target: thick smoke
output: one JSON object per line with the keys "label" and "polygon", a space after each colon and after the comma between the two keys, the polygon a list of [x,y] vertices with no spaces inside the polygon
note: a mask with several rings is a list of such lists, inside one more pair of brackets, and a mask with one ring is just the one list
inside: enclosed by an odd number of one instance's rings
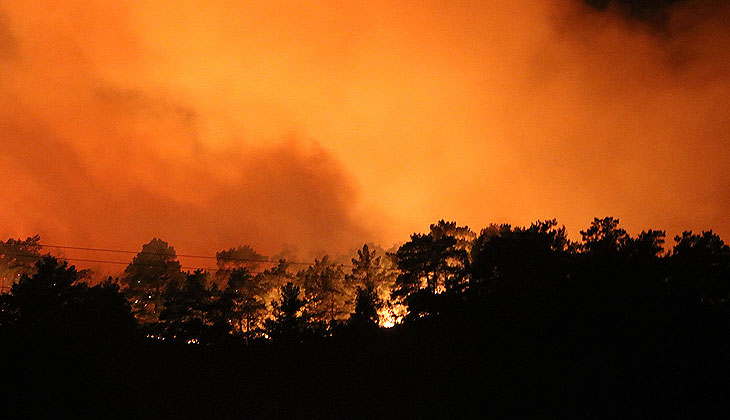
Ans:
{"label": "thick smoke", "polygon": [[246,243],[272,256],[284,242],[306,249],[342,249],[371,239],[391,244],[443,217],[478,228],[492,222],[528,223],[538,218],[557,217],[574,236],[596,216],[618,216],[627,229],[664,228],[670,236],[684,229],[714,229],[730,237],[730,177],[726,174],[730,157],[730,9],[725,1],[647,2],[637,9],[626,2],[547,1],[543,2],[458,2],[329,1],[301,3],[185,0],[132,3],[81,0],[20,2],[0,0],[0,173],[3,177],[2,236],[24,237],[37,232],[50,241],[136,248],[153,236],[161,236],[182,251],[211,253]]}
{"label": "thick smoke", "polygon": [[686,0],[583,0],[586,4],[600,11],[612,10],[620,12],[626,17],[643,21],[654,25],[663,26],[670,19],[670,9],[676,4]]}
{"label": "thick smoke", "polygon": [[163,237],[184,251],[210,255],[217,250],[249,242],[271,254],[278,251],[283,243],[295,243],[302,249],[347,249],[371,234],[357,219],[358,190],[345,169],[330,154],[312,140],[283,132],[267,143],[238,137],[235,146],[211,147],[195,104],[169,90],[130,76],[145,66],[138,54],[138,38],[129,31],[126,10],[91,2],[88,9],[69,2],[52,13],[39,6],[6,5],[12,19],[0,19],[0,64],[2,72],[0,114],[0,174],[3,180],[3,202],[0,208],[3,237],[40,233],[46,243],[53,243],[136,249],[154,236]]}

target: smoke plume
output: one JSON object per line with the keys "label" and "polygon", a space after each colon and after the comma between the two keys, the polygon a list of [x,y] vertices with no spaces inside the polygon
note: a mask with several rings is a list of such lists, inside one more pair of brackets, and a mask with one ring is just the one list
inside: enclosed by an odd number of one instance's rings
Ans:
{"label": "smoke plume", "polygon": [[384,2],[327,1],[300,3],[184,0],[137,3],[82,0],[18,2],[0,1],[0,174],[3,178],[0,235],[18,237],[40,233],[46,242],[134,248],[158,235],[181,251],[207,253],[247,244],[271,256],[286,242],[311,250],[342,250],[369,240],[393,243],[443,217],[478,228],[493,222],[528,223],[534,219],[557,217],[574,236],[596,216],[615,215],[631,233],[644,228],[667,229],[670,236],[684,229],[710,229],[730,237],[730,177],[726,174],[730,157],[730,8],[726,2],[697,0],[642,2],[555,0],[540,2]]}

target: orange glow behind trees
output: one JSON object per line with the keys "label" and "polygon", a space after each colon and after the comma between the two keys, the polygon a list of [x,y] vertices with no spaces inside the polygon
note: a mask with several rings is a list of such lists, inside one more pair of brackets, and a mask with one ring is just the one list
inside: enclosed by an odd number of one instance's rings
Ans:
{"label": "orange glow behind trees", "polygon": [[304,253],[343,252],[368,240],[389,245],[443,216],[474,227],[500,221],[519,224],[555,216],[566,224],[571,238],[596,215],[619,216],[630,233],[643,226],[667,230],[669,237],[684,229],[714,229],[723,236],[730,236],[730,178],[727,173],[730,156],[730,55],[729,5],[693,0],[675,6],[664,31],[568,0],[537,2],[323,2],[159,1],[145,4],[96,0],[32,1],[0,0],[0,176],[3,180],[0,237],[24,237],[38,233],[50,242],[131,249],[157,235],[191,253],[209,253],[246,243],[271,256],[293,243]]}

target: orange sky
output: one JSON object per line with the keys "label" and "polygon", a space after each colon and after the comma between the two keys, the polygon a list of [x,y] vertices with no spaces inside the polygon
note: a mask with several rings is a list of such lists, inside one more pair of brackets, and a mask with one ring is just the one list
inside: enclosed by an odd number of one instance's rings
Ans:
{"label": "orange sky", "polygon": [[0,0],[0,238],[40,235],[45,243],[134,249],[158,235],[182,252],[207,254],[246,243],[269,255],[292,243],[301,250],[341,252],[368,240],[388,246],[444,217],[478,229],[492,222],[528,223],[539,218],[558,218],[575,238],[594,216],[616,216],[632,234],[644,228],[666,229],[670,237],[684,229],[713,229],[730,239],[730,8],[721,2],[688,0],[673,10],[665,32],[615,14],[590,10],[576,0],[514,1],[321,1],[159,0],[150,2],[90,0]]}

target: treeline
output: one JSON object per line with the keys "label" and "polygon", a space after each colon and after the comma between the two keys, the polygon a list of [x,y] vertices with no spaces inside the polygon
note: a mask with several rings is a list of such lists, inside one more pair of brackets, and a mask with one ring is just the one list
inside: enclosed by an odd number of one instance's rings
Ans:
{"label": "treeline", "polygon": [[238,339],[248,342],[259,340],[296,341],[332,335],[337,328],[344,326],[377,327],[380,323],[392,318],[393,309],[385,305],[396,274],[388,263],[366,244],[347,267],[331,261],[328,256],[317,259],[309,266],[298,271],[292,271],[292,264],[282,259],[271,266],[266,257],[245,246],[217,253],[218,268],[214,274],[203,271],[183,272],[175,256],[175,249],[162,240],[152,239],[134,259],[119,280],[124,293],[149,337],[164,340],[176,340],[188,343],[209,343],[222,340]]}
{"label": "treeline", "polygon": [[272,261],[245,246],[218,253],[218,268],[212,272],[182,270],[172,246],[157,238],[146,244],[121,275],[92,286],[88,274],[42,253],[39,237],[1,243],[2,272],[11,286],[0,298],[0,339],[5,381],[13,388],[4,409],[13,418],[42,418],[61,412],[94,418],[484,418],[488,416],[540,418],[725,418],[730,390],[730,249],[716,234],[684,232],[665,248],[665,232],[649,230],[629,236],[614,218],[595,219],[575,243],[555,221],[538,221],[527,227],[494,224],[478,232],[442,220],[389,253],[366,245],[348,262],[323,258],[296,271],[289,261]]}
{"label": "treeline", "polygon": [[[216,253],[218,270],[211,272],[201,270],[183,271],[173,246],[157,237],[145,244],[119,277],[110,277],[92,288],[86,284],[92,273],[79,270],[49,255],[42,255],[39,235],[22,240],[11,239],[0,244],[0,272],[7,293],[2,295],[0,326],[5,333],[42,330],[44,335],[57,330],[65,318],[56,313],[73,307],[76,312],[99,292],[117,296],[125,305],[111,305],[107,302],[98,302],[98,309],[108,308],[107,317],[133,317],[136,333],[147,338],[197,344],[267,341],[292,342],[332,335],[337,328],[373,329],[381,325],[391,326],[395,323],[397,308],[390,304],[389,296],[396,274],[391,261],[382,250],[378,251],[364,244],[350,264],[334,263],[326,255],[303,269],[292,271],[293,264],[283,259],[273,262],[246,245]],[[95,330],[77,319],[68,320],[73,327],[88,334]],[[106,319],[92,311],[86,314],[91,319]],[[44,307],[48,313],[39,317]],[[43,299],[50,294],[54,299]]]}
{"label": "treeline", "polygon": [[[477,233],[453,222],[438,221],[426,234],[415,234],[394,252],[388,253],[364,245],[349,264],[337,264],[326,256],[295,272],[284,258],[273,265],[247,245],[218,253],[216,272],[183,272],[173,246],[157,238],[144,245],[120,277],[90,288],[83,281],[87,275],[50,256],[42,256],[39,236],[0,243],[0,262],[4,281],[13,286],[2,296],[0,326],[4,332],[56,334],[59,340],[97,333],[100,337],[125,336],[134,331],[152,339],[200,344],[265,341],[300,342],[352,331],[362,332],[400,323],[412,325],[440,322],[472,322],[486,318],[515,318],[561,313],[595,321],[622,319],[627,325],[651,317],[671,317],[676,311],[707,310],[726,316],[730,303],[730,248],[713,232],[686,232],[674,238],[675,244],[665,252],[665,232],[648,229],[633,237],[620,227],[618,218],[595,219],[578,242],[570,241],[555,220],[535,222],[527,228],[493,224]],[[672,322],[667,318],[653,322]]]}

